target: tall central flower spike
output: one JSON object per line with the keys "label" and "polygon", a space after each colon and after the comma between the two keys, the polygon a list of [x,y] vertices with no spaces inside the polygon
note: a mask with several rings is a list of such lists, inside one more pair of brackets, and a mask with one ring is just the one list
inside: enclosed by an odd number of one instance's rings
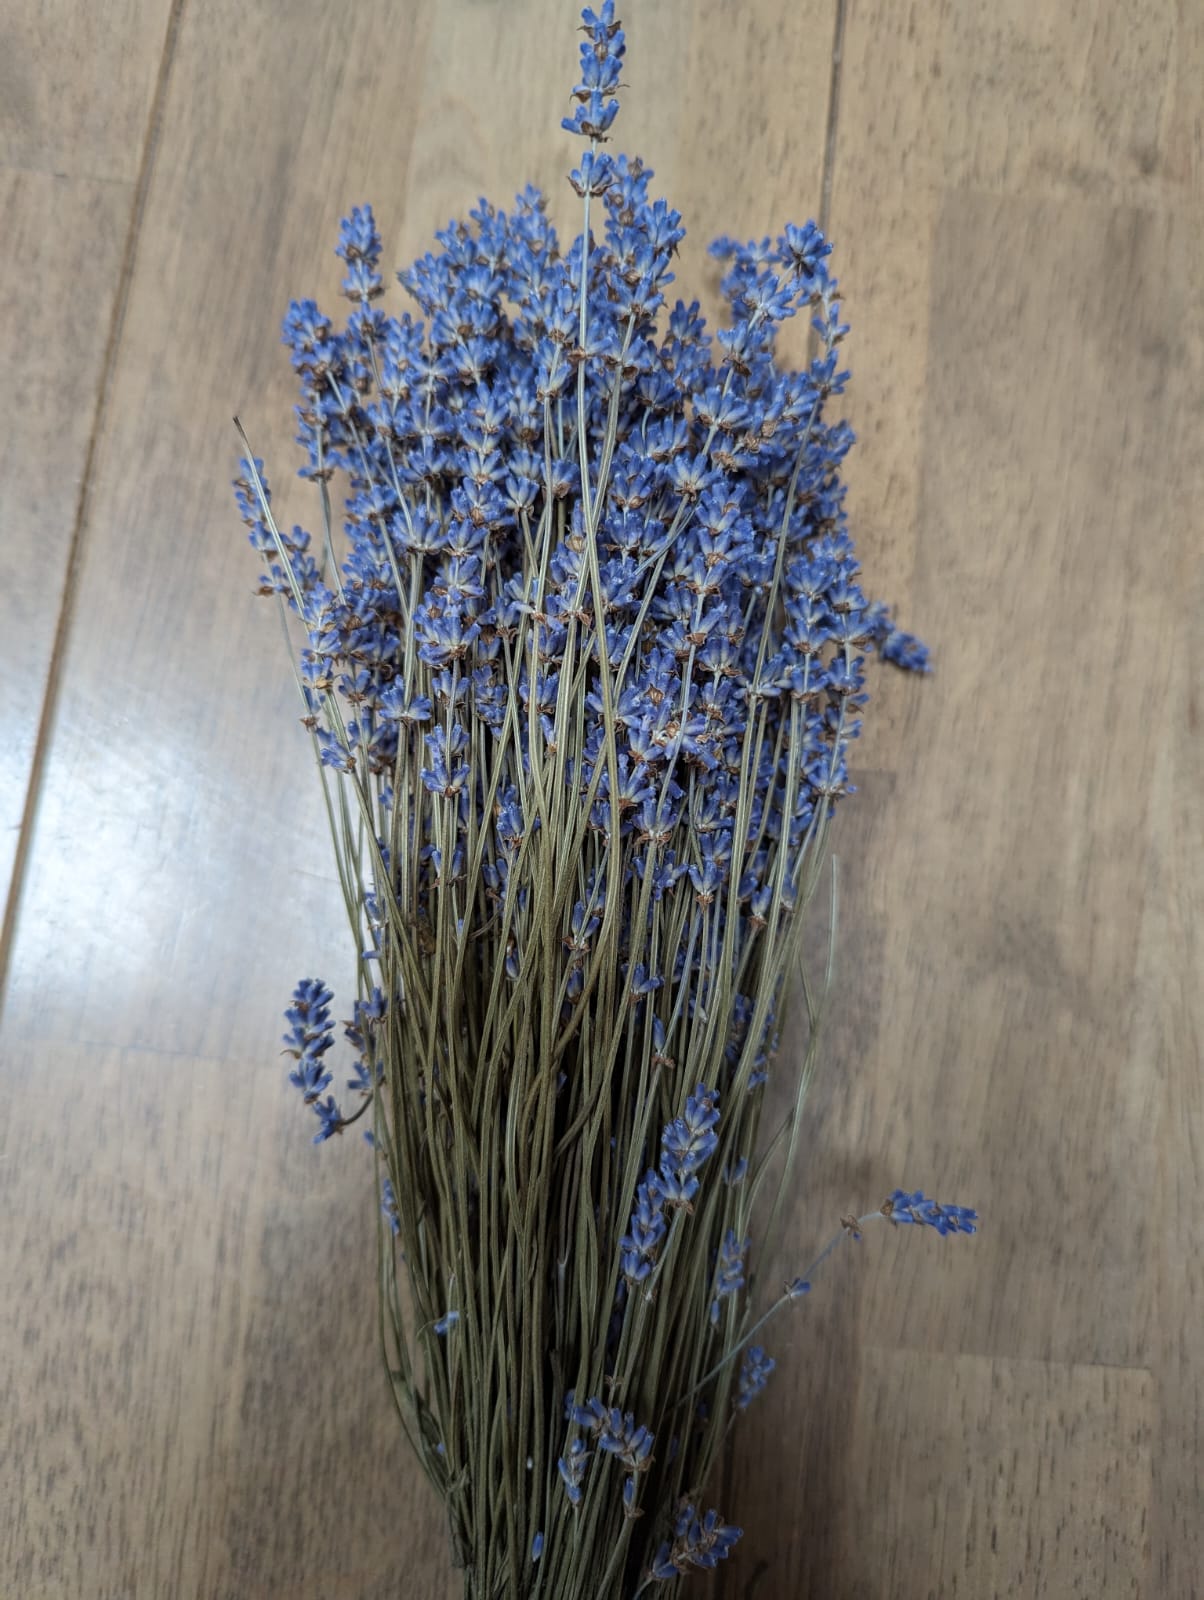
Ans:
{"label": "tall central flower spike", "polygon": [[[865,705],[868,655],[924,670],[927,652],[861,591],[840,476],[853,434],[828,412],[848,379],[837,354],[845,335],[827,241],[812,222],[752,244],[718,240],[727,321],[712,333],[694,301],[669,296],[682,225],[640,160],[610,153],[626,44],[611,1],[584,13],[581,67],[564,127],[584,144],[569,180],[581,203],[581,234],[564,248],[531,187],[505,212],[483,201],[399,277],[412,308],[385,309],[381,237],[370,206],[352,209],[337,242],[350,314],[341,326],[309,299],[291,303],[283,329],[299,384],[298,436],[319,509],[315,532],[277,522],[261,463],[248,454],[236,490],[264,576],[298,641],[301,706],[328,808],[358,974],[341,1066],[326,984],[306,978],[286,1012],[290,1076],[327,1142],[362,1118],[376,1161],[382,1333],[397,1412],[446,1510],[469,1596],[625,1597],[718,1563],[740,1536],[700,1499],[731,1416],[765,1389],[775,1362],[752,1337],[775,1310],[806,1296],[801,1277],[756,1321],[752,1199],[764,1173],[759,1124],[804,919],[827,863],[827,837]],[[948,1233],[972,1231],[973,1213],[899,1190],[879,1215]],[[819,354],[800,372],[778,363],[777,331],[800,314],[815,328]],[[811,989],[787,1141],[785,1183],[818,1032]]]}

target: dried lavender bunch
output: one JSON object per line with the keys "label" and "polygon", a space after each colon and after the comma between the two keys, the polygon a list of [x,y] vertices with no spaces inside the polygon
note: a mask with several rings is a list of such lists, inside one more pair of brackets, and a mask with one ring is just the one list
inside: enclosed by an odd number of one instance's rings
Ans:
{"label": "dried lavender bunch", "polygon": [[[446,1511],[470,1596],[629,1596],[714,1566],[740,1536],[700,1499],[732,1419],[764,1389],[775,1364],[753,1338],[775,1312],[806,1293],[806,1273],[754,1320],[748,1239],[755,1201],[773,1179],[772,1237],[818,1042],[819,998],[803,978],[807,1046],[785,1122],[762,1140],[760,1118],[804,921],[824,871],[832,810],[849,788],[847,752],[859,729],[868,653],[923,671],[927,653],[860,590],[839,472],[853,434],[825,412],[847,381],[836,354],[846,332],[819,229],[789,226],[775,244],[716,243],[731,324],[710,335],[695,303],[665,304],[682,219],[649,193],[650,170],[602,148],[615,117],[624,39],[609,1],[583,13],[582,73],[565,126],[586,143],[570,181],[583,206],[582,234],[564,252],[533,188],[506,214],[484,203],[400,277],[420,315],[382,312],[381,242],[370,208],[353,209],[339,236],[351,314],[341,330],[309,300],[291,304],[283,329],[301,385],[300,440],[321,499],[322,545],[276,524],[260,461],[244,460],[238,501],[267,567],[260,586],[304,634],[297,676],[322,781],[358,963],[350,1111],[331,1092],[332,994],[318,979],[301,982],[287,1014],[293,1080],[327,1139],[367,1115],[379,1175],[381,1338],[398,1415]],[[975,1214],[897,1192],[876,1215],[970,1233]],[[802,373],[774,361],[779,326],[809,314],[819,352]],[[335,557],[334,479],[345,481],[343,559]],[[849,1219],[818,1261],[867,1219]]]}

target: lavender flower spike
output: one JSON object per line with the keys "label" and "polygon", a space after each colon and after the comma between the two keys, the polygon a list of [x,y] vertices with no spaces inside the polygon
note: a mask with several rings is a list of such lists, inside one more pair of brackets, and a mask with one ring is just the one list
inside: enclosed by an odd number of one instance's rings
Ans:
{"label": "lavender flower spike", "polygon": [[739,1379],[737,1394],[734,1401],[736,1408],[742,1410],[747,1409],[753,1399],[763,1391],[776,1365],[775,1360],[767,1355],[760,1345],[749,1346],[745,1352]]}
{"label": "lavender flower spike", "polygon": [[566,1456],[559,1458],[557,1466],[571,1505],[575,1507],[580,1505],[582,1498],[582,1487],[590,1455],[584,1440],[578,1438],[573,1441]]}
{"label": "lavender flower spike", "polygon": [[726,1558],[742,1535],[742,1529],[723,1524],[717,1511],[711,1509],[700,1519],[692,1504],[687,1504],[679,1514],[675,1527],[674,1544],[662,1543],[651,1568],[651,1576],[656,1579],[668,1581],[694,1568],[707,1570],[715,1568],[720,1560]]}
{"label": "lavender flower spike", "polygon": [[745,1284],[744,1267],[751,1240],[747,1238],[741,1241],[732,1229],[728,1229],[720,1247],[716,1269],[714,1293],[710,1313],[710,1319],[713,1325],[718,1324],[721,1312],[720,1300],[737,1293]]}
{"label": "lavender flower spike", "polygon": [[[714,1130],[719,1122],[718,1093],[700,1083],[688,1098],[684,1115],[666,1126],[662,1138],[663,1155],[661,1166],[662,1173],[667,1180],[671,1176],[679,1181],[692,1178],[717,1147],[718,1137]],[[688,1199],[697,1191],[698,1181],[694,1179]]]}
{"label": "lavender flower spike", "polygon": [[915,1224],[932,1227],[942,1236],[958,1232],[972,1234],[976,1232],[977,1212],[970,1208],[954,1205],[942,1205],[925,1197],[921,1190],[909,1193],[898,1188],[887,1201],[882,1202],[881,1213],[895,1224]]}

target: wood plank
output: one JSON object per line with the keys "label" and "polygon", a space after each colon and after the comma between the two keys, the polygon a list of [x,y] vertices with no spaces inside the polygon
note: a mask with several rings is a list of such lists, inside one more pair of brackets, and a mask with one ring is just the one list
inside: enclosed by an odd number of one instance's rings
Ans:
{"label": "wood plank", "polygon": [[[757,1553],[729,1574],[725,1593],[760,1600],[779,1595],[822,1595],[827,1600],[910,1600],[921,1594],[959,1600],[1058,1600],[1071,1595],[1119,1597],[1183,1592],[1151,1585],[1150,1527],[1154,1518],[1158,1415],[1156,1384],[1147,1371],[874,1347],[843,1367],[843,1379],[820,1397],[801,1428],[803,1448],[774,1456],[783,1481],[780,1496],[765,1496],[766,1460],[738,1468],[736,1479],[746,1544]],[[821,1327],[810,1331],[829,1349],[843,1319],[821,1309]],[[845,1311],[850,1298],[847,1284],[833,1297]],[[783,1434],[781,1416],[771,1426],[774,1438]]]}
{"label": "wood plank", "polygon": [[[428,21],[422,7],[396,32],[384,5],[358,8],[350,31],[316,0],[282,29],[270,4],[188,10],[183,18],[109,407],[97,452],[93,515],[79,575],[79,617],[66,658],[64,698],[29,871],[27,903],[9,974],[10,1031],[215,1056],[241,1056],[248,1040],[274,1038],[281,999],[340,927],[326,828],[274,615],[251,595],[259,569],[241,534],[228,486],[240,454],[230,417],[240,410],[259,452],[273,463],[281,516],[312,517],[312,497],[293,477],[292,379],[276,331],[290,295],[314,289],[337,303],[338,264],[333,255],[339,214],[366,194],[397,192],[407,167]],[[89,938],[91,954],[41,972],[53,903]],[[79,805],[86,794],[90,828],[78,828]]]}
{"label": "wood plank", "polygon": [[[766,1460],[738,1467],[736,1481],[748,1555],[730,1575],[724,1592],[756,1600],[779,1595],[823,1595],[828,1600],[911,1600],[918,1595],[941,1595],[953,1600],[1060,1600],[1066,1595],[1137,1596],[1174,1591],[1151,1586],[1150,1526],[1154,1518],[1158,1407],[1154,1379],[1146,1371],[867,1347],[817,1403],[801,1428],[803,1447],[774,1457],[783,1479],[781,1496],[765,1496]],[[816,1338],[839,1337],[841,1318],[821,1309]],[[848,1310],[849,1288],[837,1288],[833,1301]]]}
{"label": "wood plank", "polygon": [[0,402],[0,635],[5,641],[6,736],[0,754],[0,908],[7,901],[42,716],[112,329],[118,309],[129,230],[171,8],[170,0],[124,0],[121,5],[82,9],[68,0],[7,6],[0,23],[0,228],[7,248],[0,254],[0,295],[6,312],[0,332],[0,368],[13,376]]}
{"label": "wood plank", "polygon": [[943,126],[942,163],[947,182],[1036,195],[1060,194],[1120,205],[1179,206],[1199,192],[1204,173],[1204,133],[1199,110],[1199,83],[1204,61],[1204,18],[1190,1],[1128,8],[1077,0],[1055,7],[1035,6],[1028,0],[972,0],[931,10],[916,7],[911,20],[935,34],[937,72],[958,89],[944,98],[950,114]]}
{"label": "wood plank", "polygon": [[[909,1312],[954,1329],[978,1352],[1145,1366],[1152,1304],[1149,1243],[1161,1221],[1154,1203],[1158,1083],[1128,1068],[1139,917],[1147,890],[1142,851],[1157,730],[1147,712],[1167,694],[1191,533],[1183,492],[1194,475],[1194,422],[1200,377],[1193,346],[1204,312],[1189,266],[1200,248],[1199,223],[1173,214],[956,192],[947,197],[934,242],[933,360],[946,380],[929,391],[922,497],[924,535],[915,576],[950,647],[950,669],[925,686],[909,731],[925,758],[901,792],[894,827],[909,846],[895,868],[893,950],[884,1003],[915,1065],[882,1084],[878,1104],[897,1163],[923,1163],[913,1182],[963,1186],[975,1175],[980,1198],[1004,1224],[986,1235],[971,1300],[959,1285],[917,1281],[915,1298],[897,1297],[889,1326],[903,1332]],[[1127,1228],[1102,1235],[1097,1218],[1123,1203]],[[1074,1272],[1053,1292],[1074,1244]],[[903,913],[923,906],[920,931]],[[1101,1320],[1100,1292],[1114,1300]]]}
{"label": "wood plank", "polygon": [[42,710],[49,667],[119,281],[133,194],[133,186],[0,169],[0,228],[7,247],[0,255],[0,369],[10,376],[0,400],[0,634],[4,641],[5,738],[0,743],[0,908],[7,896]]}
{"label": "wood plank", "polygon": [[[1164,741],[1186,738],[1190,701],[1176,657],[1199,618],[1190,610],[1198,521],[1204,303],[1192,269],[1202,245],[1200,214],[958,190],[945,195],[932,244],[932,301],[914,585],[946,657],[930,683],[903,685],[898,764],[889,788],[872,772],[847,844],[839,1009],[817,1095],[814,1144],[782,1271],[797,1270],[841,1210],[870,1207],[898,1182],[980,1206],[985,1229],[973,1243],[880,1233],[832,1264],[802,1323],[778,1329],[777,1399],[739,1435],[734,1501],[756,1506],[756,1520],[723,1585],[726,1596],[755,1593],[759,1569],[801,1512],[803,1552],[762,1573],[767,1594],[987,1593],[962,1547],[907,1544],[913,1563],[895,1591],[853,1581],[862,1540],[896,1535],[874,1516],[874,1437],[887,1453],[914,1425],[904,1387],[867,1422],[863,1375],[885,1349],[1152,1371],[1169,1451],[1154,1570],[1192,1574],[1198,1492],[1199,1221],[1198,985],[1180,933],[1192,891],[1165,905],[1176,857],[1185,801],[1158,800],[1153,785]],[[1040,1570],[1063,1574],[1078,1535],[1070,1493],[1058,1486]],[[1091,1594],[1128,1594],[1145,1581],[1128,1555]],[[772,1485],[783,1437],[805,1458],[798,1475]],[[1062,1593],[1033,1575],[998,1593]],[[1109,1516],[1128,1516],[1120,1479],[1105,1489]],[[991,1422],[1022,1449],[1019,1411]],[[1163,1074],[1145,1043],[1166,1028]],[[1154,1017],[1153,974],[1173,1021]],[[990,1490],[969,1466],[973,1494]]]}
{"label": "wood plank", "polygon": [[[1204,126],[1199,113],[1199,84],[1204,78],[1204,10],[1188,1],[1131,7],[1081,0],[1049,7],[1023,0],[944,0],[939,4],[898,5],[894,0],[849,0],[844,31],[830,226],[851,332],[847,350],[854,377],[848,396],[849,415],[861,442],[849,460],[850,501],[874,594],[899,604],[920,632],[932,625],[911,585],[920,523],[921,437],[928,391],[949,381],[931,362],[930,325],[942,312],[933,290],[934,231],[946,188],[954,187],[1149,208],[1193,205],[1204,181]],[[903,712],[880,704],[877,725],[867,729],[868,759],[893,767],[904,743]]]}
{"label": "wood plank", "polygon": [[103,6],[80,5],[74,0],[15,0],[0,17],[0,166],[101,181],[135,182],[140,171],[148,122],[173,10],[172,0],[107,0]]}
{"label": "wood plank", "polygon": [[[850,503],[869,582],[931,640],[939,675],[927,684],[882,683],[863,751],[861,817],[846,813],[838,846],[846,858],[837,1010],[813,1107],[806,1188],[777,1259],[791,1272],[839,1213],[902,1181],[982,1204],[986,1230],[968,1249],[925,1251],[917,1238],[874,1239],[833,1265],[801,1321],[778,1328],[777,1403],[738,1437],[735,1497],[759,1512],[723,1586],[724,1595],[890,1593],[875,1564],[897,1540],[911,1553],[898,1593],[992,1593],[965,1558],[882,1523],[893,1494],[874,1473],[918,1422],[903,1391],[867,1422],[866,1370],[880,1370],[884,1344],[958,1358],[962,1351],[1152,1368],[1153,1483],[1151,1576],[1122,1567],[1089,1593],[1196,1593],[1200,1574],[1200,1337],[1199,949],[1189,933],[1201,897],[1182,854],[1202,833],[1185,752],[1200,683],[1182,658],[1194,625],[1190,552],[1198,551],[1203,317],[1198,283],[1203,19],[1198,8],[959,3],[913,7],[848,0],[830,226],[851,325],[849,413],[862,442],[850,459]],[[762,1489],[786,1437],[803,1461],[779,1491]],[[766,1551],[795,1524],[802,1552],[774,1567]],[[989,1495],[992,1476],[951,1457],[952,1471]],[[1059,1488],[1052,1502],[1073,1521],[1077,1508]]]}
{"label": "wood plank", "polygon": [[1158,1398],[1152,1527],[1156,1582],[1153,1592],[1199,1600],[1204,1591],[1204,1216],[1204,896],[1204,761],[1200,739],[1201,692],[1204,688],[1204,545],[1196,544],[1194,575],[1182,586],[1189,625],[1175,631],[1170,689],[1161,711],[1158,750],[1153,770],[1146,869],[1149,888],[1139,940],[1131,1067],[1134,1076],[1157,1072],[1163,1097],[1159,1140],[1158,1193],[1161,1221],[1157,1243],[1158,1311],[1152,1347]]}
{"label": "wood plank", "polygon": [[903,1600],[932,1591],[955,1600],[1058,1599],[1069,1595],[1134,1597],[1150,1594],[1148,1523],[1151,1515],[1154,1393],[1148,1372],[914,1352],[870,1352],[860,1377],[856,1432],[846,1445],[858,1496],[865,1495],[861,1526],[847,1524],[842,1576],[832,1594]]}
{"label": "wood plank", "polygon": [[166,1595],[237,1596],[252,1600],[385,1600],[401,1593],[450,1600],[438,1503],[412,1481],[374,1343],[375,1286],[359,1265],[375,1249],[375,1220],[362,1201],[368,1151],[350,1140],[324,1155],[298,1139],[297,1117],[257,1058],[236,1061],[64,1046],[6,1071],[6,1086],[25,1109],[0,1129],[0,1190],[6,1222],[0,1249],[6,1292],[0,1299],[0,1397],[5,1417],[0,1453],[0,1570],[3,1593],[35,1600],[119,1600]]}
{"label": "wood plank", "polygon": [[[427,26],[426,10],[361,5],[351,20],[318,3],[293,7],[285,29],[274,5],[192,7],[184,14],[96,470],[75,615],[0,1046],[4,1084],[37,1104],[6,1139],[5,1183],[21,1190],[3,1249],[8,1280],[35,1285],[12,1303],[0,1341],[21,1389],[3,1479],[20,1517],[1,1519],[0,1592],[57,1597],[176,1593],[319,1598],[396,1594],[405,1560],[407,1591],[431,1599],[451,1593],[442,1520],[403,1451],[379,1369],[369,1245],[375,1223],[369,1171],[352,1140],[324,1165],[286,1096],[273,1045],[282,997],[339,930],[327,845],[273,618],[250,596],[257,567],[242,539],[227,487],[238,453],[229,417],[242,406],[288,500],[291,386],[276,331],[289,294],[336,283],[332,251],[339,212],[366,193],[396,193],[406,170]],[[90,938],[97,962],[53,954],[49,988],[29,985],[23,937],[69,928]]]}

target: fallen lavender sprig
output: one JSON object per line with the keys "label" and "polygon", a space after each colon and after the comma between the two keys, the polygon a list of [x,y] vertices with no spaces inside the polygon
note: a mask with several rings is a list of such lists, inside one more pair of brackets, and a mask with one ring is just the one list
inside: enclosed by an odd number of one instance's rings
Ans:
{"label": "fallen lavender sprig", "polygon": [[[770,1237],[791,1175],[824,1009],[801,960],[801,929],[829,864],[829,831],[866,701],[867,657],[925,672],[927,650],[861,590],[840,478],[852,431],[827,413],[844,388],[841,310],[827,241],[813,222],[756,243],[716,242],[728,324],[710,332],[695,301],[667,300],[682,218],[650,193],[651,171],[607,149],[626,41],[608,1],[584,12],[581,72],[565,127],[585,143],[569,181],[581,204],[581,234],[564,248],[533,188],[507,214],[486,203],[436,236],[438,248],[398,275],[418,313],[385,313],[381,239],[370,207],[352,209],[337,244],[351,314],[341,329],[309,299],[291,303],[283,329],[300,385],[299,438],[322,519],[318,535],[278,522],[263,467],[249,446],[235,490],[271,596],[298,648],[297,689],[328,816],[357,969],[342,1102],[335,1095],[333,995],[319,978],[299,983],[286,1014],[290,1077],[326,1144],[364,1117],[376,1170],[381,1340],[397,1415],[445,1509],[467,1596],[613,1600],[718,1564],[741,1536],[701,1499],[729,1425],[768,1385],[775,1362],[753,1338],[779,1307],[799,1298],[843,1232],[749,1329],[758,1265],[749,1225],[761,1186],[777,1174]],[[806,1041],[786,1121],[765,1140],[760,1119],[791,989],[803,997]],[[877,1215],[946,1232],[973,1231],[973,1213],[897,1192]],[[819,352],[802,372],[778,362],[778,332],[803,315]]]}
{"label": "fallen lavender sprig", "polygon": [[959,1233],[972,1234],[977,1231],[978,1213],[972,1209],[957,1205],[943,1205],[926,1198],[921,1191],[909,1192],[897,1189],[876,1211],[860,1216],[849,1215],[842,1219],[841,1227],[804,1271],[785,1286],[781,1294],[702,1379],[678,1402],[678,1406],[685,1404],[710,1383],[741,1354],[746,1355],[736,1406],[744,1410],[755,1394],[760,1393],[776,1364],[760,1347],[752,1344],[758,1333],[785,1307],[801,1300],[810,1293],[815,1273],[846,1239],[860,1240],[865,1224],[880,1220],[931,1227],[942,1236]]}

